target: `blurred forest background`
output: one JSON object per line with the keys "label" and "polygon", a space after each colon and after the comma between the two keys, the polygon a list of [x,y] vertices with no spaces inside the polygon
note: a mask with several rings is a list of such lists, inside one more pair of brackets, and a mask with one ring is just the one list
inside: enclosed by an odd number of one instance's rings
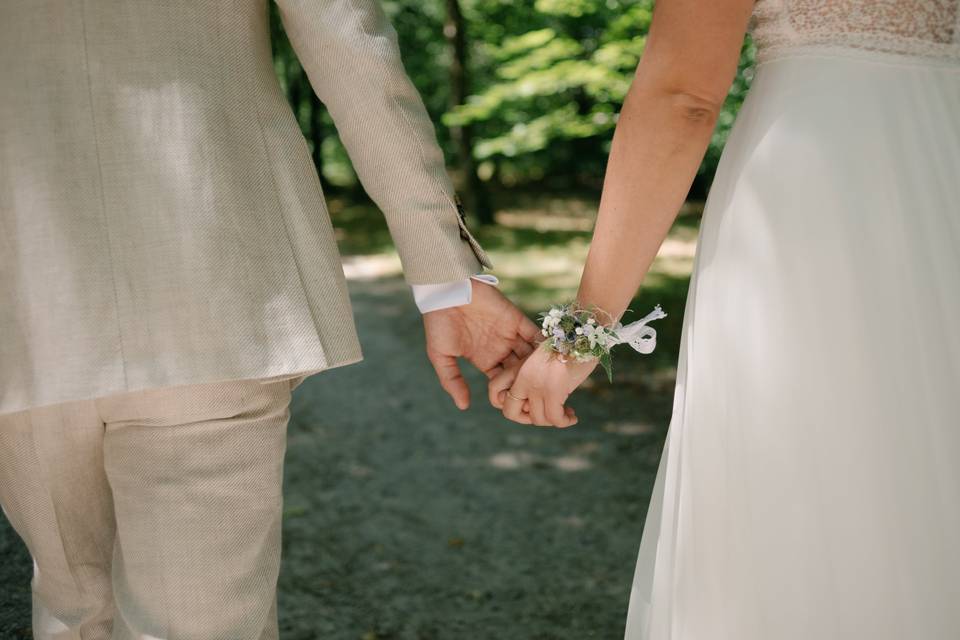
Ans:
{"label": "blurred forest background", "polygon": [[[509,0],[383,0],[382,4],[397,31],[405,66],[436,124],[440,140],[469,210],[481,223],[493,223],[499,193],[521,189],[549,192],[599,189],[618,112],[633,77],[651,21],[653,0],[536,0],[528,3]],[[356,190],[359,184],[330,118],[314,94],[285,36],[273,6],[273,38],[276,69],[302,127],[327,190]],[[704,198],[737,111],[749,86],[753,61],[753,46],[744,44],[740,67],[690,197],[696,201]]]}

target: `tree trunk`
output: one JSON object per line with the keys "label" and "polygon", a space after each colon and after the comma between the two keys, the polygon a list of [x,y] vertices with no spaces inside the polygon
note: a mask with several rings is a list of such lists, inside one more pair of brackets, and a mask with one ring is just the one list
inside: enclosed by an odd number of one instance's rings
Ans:
{"label": "tree trunk", "polygon": [[324,118],[323,120],[324,107],[315,94],[311,92],[310,97],[310,138],[312,145],[312,155],[320,180],[322,188],[326,189],[326,185],[323,173],[322,145],[324,138]]}
{"label": "tree trunk", "polygon": [[[312,143],[312,155],[322,186],[326,187],[322,169],[322,144],[325,132],[325,126],[323,116],[324,108],[313,91],[306,73],[296,58],[282,25],[276,3],[269,3],[269,14],[273,60],[282,60],[287,89],[287,97],[297,121],[306,139]],[[301,107],[305,98],[308,110],[305,120],[301,120]]]}
{"label": "tree trunk", "polygon": [[[494,224],[494,213],[487,190],[477,174],[477,168],[473,156],[473,138],[471,125],[450,128],[450,134],[456,146],[457,158],[463,177],[462,193],[464,202],[468,210],[474,214],[480,224]],[[444,34],[452,49],[452,58],[450,68],[451,98],[451,107],[463,104],[469,94],[468,59],[468,51],[464,20],[458,0],[446,0],[446,19],[444,27]]]}
{"label": "tree trunk", "polygon": [[300,120],[300,111],[303,92],[301,77],[302,71],[297,64],[286,72],[287,78],[287,97],[296,120],[299,126]]}

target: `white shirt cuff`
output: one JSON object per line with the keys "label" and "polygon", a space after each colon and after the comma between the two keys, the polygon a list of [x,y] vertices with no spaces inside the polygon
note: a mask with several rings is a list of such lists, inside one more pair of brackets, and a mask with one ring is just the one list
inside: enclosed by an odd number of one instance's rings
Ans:
{"label": "white shirt cuff", "polygon": [[415,301],[422,314],[442,309],[469,304],[472,299],[472,287],[469,280],[475,280],[495,287],[500,282],[495,276],[488,274],[477,274],[469,278],[453,282],[437,284],[427,284],[411,285],[412,290]]}

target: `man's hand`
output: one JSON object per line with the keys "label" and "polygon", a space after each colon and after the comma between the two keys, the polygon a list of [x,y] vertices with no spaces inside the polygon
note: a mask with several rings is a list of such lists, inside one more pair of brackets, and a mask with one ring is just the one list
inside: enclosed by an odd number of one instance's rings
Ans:
{"label": "man's hand", "polygon": [[535,324],[530,320],[493,286],[471,280],[472,300],[470,304],[424,313],[427,355],[437,374],[440,384],[462,411],[469,407],[470,392],[457,363],[458,356],[465,358],[491,379],[500,372],[504,364],[515,364],[531,353],[540,334]]}

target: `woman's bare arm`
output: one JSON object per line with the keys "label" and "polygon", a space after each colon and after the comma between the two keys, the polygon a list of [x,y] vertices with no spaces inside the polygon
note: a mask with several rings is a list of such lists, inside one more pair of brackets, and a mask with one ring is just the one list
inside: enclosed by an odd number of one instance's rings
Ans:
{"label": "woman's bare arm", "polygon": [[[619,319],[635,294],[681,206],[705,152],[737,67],[740,50],[754,0],[658,0],[645,50],[616,126],[595,230],[577,298],[581,306],[595,305]],[[517,422],[567,427],[577,421],[571,410],[563,408],[567,397],[589,374],[596,363],[562,364],[539,349],[525,362],[519,373],[508,370],[490,382],[490,401],[503,408],[504,415]],[[512,397],[504,393],[509,387]]]}
{"label": "woman's bare arm", "polygon": [[708,145],[720,111],[737,68],[741,46],[753,4],[752,0],[660,0],[656,5],[646,48],[619,118],[612,144],[597,221],[578,296],[580,304],[597,306],[619,318],[638,289],[685,198]]}

